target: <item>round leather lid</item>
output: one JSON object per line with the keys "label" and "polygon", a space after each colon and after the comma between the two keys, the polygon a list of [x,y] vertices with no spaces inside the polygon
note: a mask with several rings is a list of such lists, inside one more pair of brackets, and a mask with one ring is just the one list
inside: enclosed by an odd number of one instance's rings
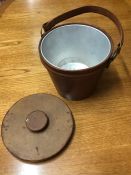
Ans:
{"label": "round leather lid", "polygon": [[36,162],[48,159],[60,152],[67,144],[71,138],[73,134],[74,126],[74,120],[71,112],[67,105],[63,101],[57,97],[52,95],[46,94],[34,94],[21,99],[12,106],[6,114],[2,124],[2,138],[5,145],[8,150],[16,157],[27,161]]}

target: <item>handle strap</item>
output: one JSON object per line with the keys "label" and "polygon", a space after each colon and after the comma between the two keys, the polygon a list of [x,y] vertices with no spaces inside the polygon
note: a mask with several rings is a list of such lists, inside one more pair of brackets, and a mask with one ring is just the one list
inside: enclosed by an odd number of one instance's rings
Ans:
{"label": "handle strap", "polygon": [[[118,19],[113,13],[106,9],[101,7],[95,6],[85,6],[78,8],[67,12],[62,14],[63,15],[60,15],[51,20],[51,21],[44,23],[42,27],[44,30],[46,32],[53,28],[56,24],[65,20],[81,14],[86,13],[91,13],[89,12],[97,13],[103,15],[107,17],[111,20],[113,21],[116,26],[118,30],[120,35],[118,43],[116,48],[113,52],[110,58],[109,62],[107,66],[109,66],[109,65],[115,58],[120,52],[124,41],[124,34],[122,26],[119,20]],[[42,34],[42,29],[41,31],[41,36]]]}

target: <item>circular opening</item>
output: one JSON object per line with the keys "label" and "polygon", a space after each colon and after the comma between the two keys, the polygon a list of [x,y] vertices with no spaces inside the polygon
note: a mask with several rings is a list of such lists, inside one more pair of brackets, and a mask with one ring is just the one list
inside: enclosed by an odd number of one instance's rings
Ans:
{"label": "circular opening", "polygon": [[81,24],[68,24],[70,25],[66,25],[58,27],[49,32],[42,40],[40,47],[40,51],[42,55],[43,59],[44,59],[50,64],[54,66],[63,70],[79,70],[88,68],[93,67],[103,62],[109,56],[111,49],[111,43],[109,39],[103,32],[98,29],[94,27]]}

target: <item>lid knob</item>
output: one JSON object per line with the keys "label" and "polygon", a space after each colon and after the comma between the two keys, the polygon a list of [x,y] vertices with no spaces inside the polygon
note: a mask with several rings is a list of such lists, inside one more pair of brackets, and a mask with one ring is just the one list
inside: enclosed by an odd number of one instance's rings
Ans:
{"label": "lid knob", "polygon": [[47,115],[42,111],[37,110],[32,112],[27,116],[26,121],[26,125],[28,129],[34,132],[37,132],[43,130],[47,127],[49,120]]}

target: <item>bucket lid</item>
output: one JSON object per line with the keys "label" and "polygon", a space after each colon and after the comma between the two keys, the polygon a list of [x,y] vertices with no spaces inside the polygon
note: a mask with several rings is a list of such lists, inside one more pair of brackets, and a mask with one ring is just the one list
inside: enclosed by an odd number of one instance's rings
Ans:
{"label": "bucket lid", "polygon": [[36,162],[50,158],[60,152],[67,144],[71,138],[73,134],[74,128],[74,120],[71,112],[67,105],[63,101],[57,97],[52,95],[46,94],[34,94],[21,99],[12,106],[7,113],[4,118],[2,125],[2,138],[4,143],[6,147],[9,151],[11,153],[18,158],[22,159],[27,161]]}

